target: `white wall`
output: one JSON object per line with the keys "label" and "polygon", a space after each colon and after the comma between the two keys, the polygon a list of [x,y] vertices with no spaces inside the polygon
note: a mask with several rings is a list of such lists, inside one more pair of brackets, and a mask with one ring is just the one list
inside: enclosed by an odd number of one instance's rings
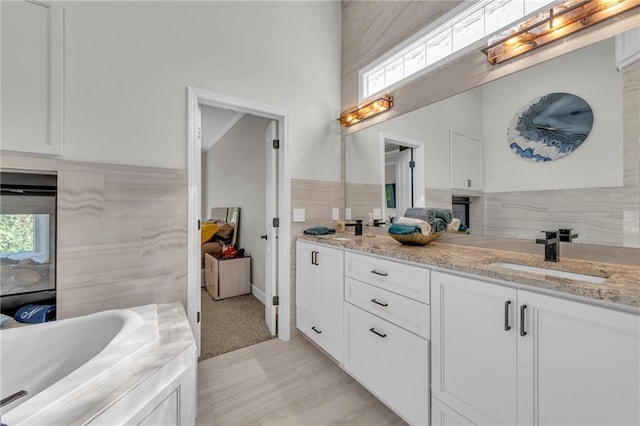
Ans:
{"label": "white wall", "polygon": [[336,118],[339,113],[341,41],[341,2],[174,2],[65,2],[65,86],[64,159],[164,167],[184,169],[187,164],[187,85],[270,105],[290,111],[291,174],[293,178],[340,180],[340,136]]}
{"label": "white wall", "polygon": [[482,135],[482,89],[474,89],[422,108],[368,128],[347,137],[346,156],[346,178],[348,182],[379,184],[382,180],[380,166],[380,134],[384,133],[425,142],[425,188],[450,189],[449,129],[453,128],[472,135]]}
{"label": "white wall", "polygon": [[[483,87],[484,133],[484,192],[497,192],[600,187],[618,187],[623,185],[622,92],[622,74],[615,70],[614,40],[610,39],[496,81]],[[586,100],[593,110],[594,120],[592,131],[580,147],[568,156],[551,162],[535,163],[523,159],[512,153],[506,138],[508,125],[516,112],[533,99],[551,92],[564,92],[576,94]]]}
{"label": "white wall", "polygon": [[259,237],[266,233],[265,162],[265,131],[270,121],[262,118],[246,115],[207,152],[202,165],[203,172],[206,168],[206,190],[202,202],[205,217],[210,217],[211,207],[229,207],[236,206],[241,207],[238,246],[248,251],[252,258],[252,284],[265,291],[265,241]]}

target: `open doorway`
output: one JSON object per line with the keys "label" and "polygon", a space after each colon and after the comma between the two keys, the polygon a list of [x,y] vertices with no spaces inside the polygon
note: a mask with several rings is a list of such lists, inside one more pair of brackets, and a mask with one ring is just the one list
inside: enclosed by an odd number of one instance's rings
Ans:
{"label": "open doorway", "polygon": [[277,125],[273,120],[222,108],[200,105],[201,125],[201,244],[201,360],[264,341],[275,337],[275,325],[272,332],[266,322],[266,302],[265,291],[271,262],[267,262],[270,241],[265,225],[273,213],[267,208],[268,200],[277,198],[277,193],[269,182],[277,181],[277,168],[271,164],[272,141],[266,139]]}
{"label": "open doorway", "polygon": [[380,141],[384,166],[383,182],[384,216],[385,221],[392,221],[396,218],[403,216],[408,207],[425,207],[424,158],[424,142],[382,133]]}
{"label": "open doorway", "polygon": [[[270,333],[288,341],[290,334],[290,221],[288,215],[279,213],[290,211],[290,185],[288,163],[288,148],[286,142],[288,135],[288,111],[200,89],[189,87],[188,92],[188,185],[189,189],[188,240],[188,280],[187,313],[200,354],[201,348],[201,302],[202,296],[201,239],[202,235],[200,225],[203,219],[211,219],[214,212],[211,208],[239,207],[240,222],[244,216],[242,206],[221,205],[201,207],[203,181],[202,130],[202,107],[211,107],[243,114],[227,131],[239,123],[244,116],[251,116],[255,119],[266,119],[269,123],[263,134],[260,142],[264,148],[264,174],[255,184],[261,188],[266,199],[262,230],[254,235],[265,245],[264,268],[264,319]],[[233,171],[218,177],[217,184],[227,185],[237,192],[251,192],[248,188],[235,190],[234,177],[247,171],[241,161],[233,167]],[[241,222],[237,237],[242,235],[245,230]]]}

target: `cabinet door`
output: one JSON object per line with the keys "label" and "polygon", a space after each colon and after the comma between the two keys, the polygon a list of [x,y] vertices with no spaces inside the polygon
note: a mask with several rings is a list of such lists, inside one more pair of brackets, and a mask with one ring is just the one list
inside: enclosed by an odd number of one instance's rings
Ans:
{"label": "cabinet door", "polygon": [[315,263],[315,258],[317,253],[316,246],[307,243],[297,242],[297,268],[296,291],[296,305],[298,310],[301,310],[315,318],[318,318],[320,314],[320,286],[318,269]]}
{"label": "cabinet door", "polygon": [[482,190],[483,181],[483,149],[482,140],[474,137],[468,137],[467,142],[467,188],[473,190]]}
{"label": "cabinet door", "polygon": [[476,423],[514,425],[517,419],[517,380],[517,331],[515,318],[516,290],[475,280],[432,271],[432,394],[440,400]]}
{"label": "cabinet door", "polygon": [[435,398],[431,398],[431,412],[432,426],[476,426],[476,424],[467,419]]}
{"label": "cabinet door", "polygon": [[343,251],[324,247],[317,249],[318,253],[315,258],[317,268],[318,268],[320,288],[320,311],[319,318],[323,327],[338,336],[342,336],[343,328],[344,277],[344,270]]}
{"label": "cabinet door", "polygon": [[518,425],[640,425],[640,316],[519,290],[518,295],[518,307],[526,306],[523,325],[526,336],[518,336],[518,409]]}
{"label": "cabinet door", "polygon": [[304,242],[297,242],[297,279],[296,283],[297,327],[319,346],[338,361],[342,363],[343,334],[344,266],[342,251]]}
{"label": "cabinet door", "polygon": [[451,129],[450,134],[450,153],[451,159],[450,163],[451,169],[451,188],[467,189],[467,135]]}

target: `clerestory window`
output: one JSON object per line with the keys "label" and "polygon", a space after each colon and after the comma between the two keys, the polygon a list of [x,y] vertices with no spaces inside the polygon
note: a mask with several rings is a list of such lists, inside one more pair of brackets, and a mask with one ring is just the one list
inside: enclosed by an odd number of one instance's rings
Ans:
{"label": "clerestory window", "polygon": [[359,76],[360,101],[385,90],[398,85],[438,67],[476,47],[475,44],[495,32],[527,16],[558,0],[481,0],[479,1],[466,1],[440,21],[429,26],[416,35],[360,71]]}

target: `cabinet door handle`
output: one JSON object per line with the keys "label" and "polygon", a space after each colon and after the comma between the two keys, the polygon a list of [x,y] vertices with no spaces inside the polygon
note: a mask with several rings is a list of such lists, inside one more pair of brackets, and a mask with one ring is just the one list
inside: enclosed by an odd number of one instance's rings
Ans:
{"label": "cabinet door handle", "polygon": [[311,329],[318,334],[320,334],[323,332],[321,331],[315,328],[317,327],[313,326],[312,325]]}
{"label": "cabinet door handle", "polygon": [[374,298],[370,301],[381,306],[386,307],[388,306],[388,303],[379,301],[376,299]]}
{"label": "cabinet door handle", "polygon": [[372,270],[371,269],[371,273],[382,276],[388,276],[388,273],[382,271],[374,270],[376,269]]}
{"label": "cabinet door handle", "polygon": [[510,331],[511,327],[509,323],[509,313],[511,301],[506,301],[504,307],[504,327],[505,331]]}
{"label": "cabinet door handle", "polygon": [[317,260],[317,256],[319,252],[315,251],[312,251],[311,256],[312,259],[311,262],[314,265],[319,265]]}
{"label": "cabinet door handle", "polygon": [[520,336],[526,336],[527,334],[525,330],[525,311],[527,307],[527,305],[521,305],[520,310]]}
{"label": "cabinet door handle", "polygon": [[387,334],[379,332],[372,327],[371,329],[370,327],[370,331],[380,337],[383,338],[387,337]]}

